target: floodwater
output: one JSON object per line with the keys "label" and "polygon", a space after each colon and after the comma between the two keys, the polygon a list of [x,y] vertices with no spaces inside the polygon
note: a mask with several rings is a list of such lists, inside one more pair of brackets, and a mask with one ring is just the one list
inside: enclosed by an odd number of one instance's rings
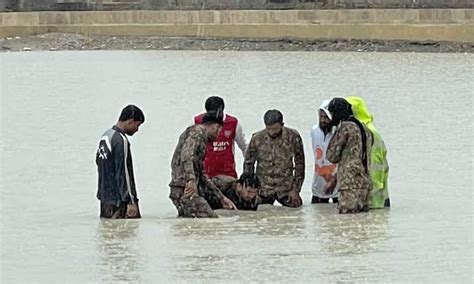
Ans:
{"label": "floodwater", "polygon": [[[166,282],[420,282],[469,283],[473,281],[473,136],[474,56],[461,54],[253,52],[118,51],[58,52],[0,53],[1,151],[1,283]],[[256,212],[219,211],[219,219],[177,219],[175,210],[168,198],[169,164],[179,134],[203,108],[204,100],[211,95],[220,95],[226,100],[226,111],[239,117],[247,137],[263,127],[262,116],[267,109],[278,108],[284,113],[286,125],[298,129],[304,138],[306,154],[306,178],[302,194],[305,204],[301,209],[263,206]],[[316,110],[322,100],[337,96],[357,95],[364,97],[389,148],[391,209],[356,215],[338,215],[332,204],[309,205],[313,165],[310,142],[310,129],[317,121]],[[146,122],[131,140],[143,220],[99,220],[96,193],[95,147],[102,133],[114,124],[122,108],[131,102],[145,110]],[[236,149],[238,163],[241,170],[242,154]]]}

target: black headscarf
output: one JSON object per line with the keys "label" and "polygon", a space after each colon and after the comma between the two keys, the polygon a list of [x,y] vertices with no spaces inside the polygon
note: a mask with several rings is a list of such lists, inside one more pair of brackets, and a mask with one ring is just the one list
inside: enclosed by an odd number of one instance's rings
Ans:
{"label": "black headscarf", "polygon": [[344,98],[333,98],[329,104],[328,109],[332,115],[332,125],[337,126],[342,121],[351,121],[357,124],[361,133],[362,141],[362,159],[363,163],[366,173],[368,173],[368,165],[367,142],[367,136],[364,127],[360,121],[359,121],[353,116],[352,107]]}

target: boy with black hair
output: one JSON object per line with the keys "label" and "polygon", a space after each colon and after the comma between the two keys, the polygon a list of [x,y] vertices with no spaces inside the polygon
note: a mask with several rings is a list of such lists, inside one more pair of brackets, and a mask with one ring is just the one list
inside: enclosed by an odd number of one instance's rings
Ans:
{"label": "boy with black hair", "polygon": [[[210,178],[220,175],[230,176],[236,178],[237,176],[235,161],[235,148],[234,146],[236,143],[244,155],[248,144],[245,138],[240,122],[236,117],[224,112],[225,103],[221,97],[215,96],[210,96],[205,103],[205,108],[207,112],[213,111],[222,113],[223,117],[223,124],[222,129],[216,139],[208,143],[204,161],[204,166],[207,174]],[[195,124],[200,124],[205,113],[195,116],[194,121]]]}
{"label": "boy with black hair", "polygon": [[[213,183],[218,186],[224,195],[232,201],[239,210],[249,210],[256,211],[261,200],[258,195],[258,191],[260,188],[260,182],[256,174],[250,173],[243,173],[238,180],[232,177],[222,175],[212,178]],[[216,205],[214,209],[222,208],[219,203],[214,202],[212,203]]]}
{"label": "boy with black hair", "polygon": [[103,134],[99,142],[98,148],[96,152],[96,162],[98,169],[98,186],[97,197],[100,201],[100,217],[105,218],[119,219],[124,218],[141,218],[134,177],[132,158],[130,150],[130,144],[126,135],[132,136],[137,132],[140,126],[145,120],[143,112],[136,105],[128,105],[122,111],[118,121],[114,126]]}

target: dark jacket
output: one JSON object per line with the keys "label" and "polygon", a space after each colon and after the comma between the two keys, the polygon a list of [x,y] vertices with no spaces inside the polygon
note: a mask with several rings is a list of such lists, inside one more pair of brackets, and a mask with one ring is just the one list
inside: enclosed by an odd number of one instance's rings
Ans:
{"label": "dark jacket", "polygon": [[119,206],[124,203],[133,203],[138,201],[135,185],[132,160],[132,156],[130,150],[130,144],[125,134],[118,127],[114,126],[106,131],[100,139],[96,155],[96,162],[98,169],[98,187],[97,198],[103,203],[111,205]]}

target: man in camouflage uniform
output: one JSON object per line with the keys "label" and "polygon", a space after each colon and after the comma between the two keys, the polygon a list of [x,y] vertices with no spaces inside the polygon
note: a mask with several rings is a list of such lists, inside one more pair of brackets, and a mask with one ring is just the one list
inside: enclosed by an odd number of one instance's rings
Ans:
{"label": "man in camouflage uniform", "polygon": [[265,129],[254,134],[251,139],[249,146],[245,154],[244,169],[244,173],[255,173],[255,163],[257,163],[256,173],[261,183],[261,187],[259,194],[262,204],[273,204],[275,200],[285,206],[292,207],[298,207],[302,205],[301,197],[299,193],[304,180],[305,165],[303,144],[300,134],[295,130],[284,126],[283,120],[283,116],[279,110],[270,110],[265,113],[264,117]]}
{"label": "man in camouflage uniform", "polygon": [[327,157],[330,162],[338,164],[337,173],[337,178],[340,193],[338,207],[341,214],[351,213],[355,213],[363,211],[368,211],[370,204],[369,198],[372,187],[369,171],[371,146],[373,142],[372,134],[363,124],[353,117],[350,103],[341,98],[334,98],[329,105],[328,108],[333,117],[332,123],[338,127],[328,146],[327,153]]}
{"label": "man in camouflage uniform", "polygon": [[217,217],[217,214],[212,210],[219,208],[236,209],[234,204],[227,198],[222,193],[203,172],[203,161],[207,143],[214,140],[217,136],[223,123],[222,115],[216,112],[209,112],[204,115],[202,124],[190,126],[181,134],[173,156],[171,165],[172,171],[172,179],[170,183],[170,193],[169,197],[177,208],[179,217]]}
{"label": "man in camouflage uniform", "polygon": [[232,201],[239,210],[249,210],[256,211],[260,202],[260,199],[258,195],[258,191],[260,187],[260,182],[256,175],[252,173],[243,173],[238,180],[236,178],[228,176],[220,175],[212,178],[212,182],[218,187],[224,195]]}

